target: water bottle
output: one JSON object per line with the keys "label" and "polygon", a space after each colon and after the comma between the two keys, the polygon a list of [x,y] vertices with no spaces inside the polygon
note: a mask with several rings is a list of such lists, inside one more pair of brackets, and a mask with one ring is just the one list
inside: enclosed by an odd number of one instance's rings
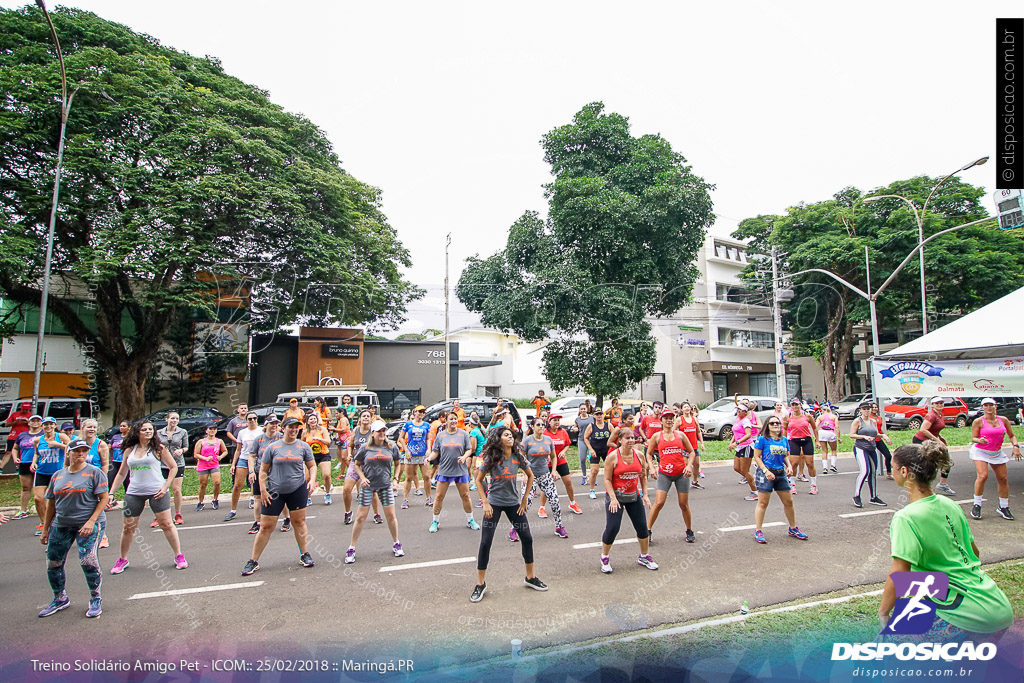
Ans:
{"label": "water bottle", "polygon": [[749,614],[749,610],[748,601],[744,600],[741,606],[740,612],[744,615]]}
{"label": "water bottle", "polygon": [[512,655],[515,657],[522,657],[522,639],[511,639]]}

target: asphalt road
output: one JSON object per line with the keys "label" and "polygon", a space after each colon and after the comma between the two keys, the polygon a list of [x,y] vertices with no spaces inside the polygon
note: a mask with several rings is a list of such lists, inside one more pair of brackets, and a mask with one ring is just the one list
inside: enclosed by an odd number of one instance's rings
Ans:
{"label": "asphalt road", "polygon": [[[883,580],[890,565],[888,531],[891,513],[906,502],[893,481],[879,480],[879,494],[890,506],[853,508],[854,460],[841,457],[839,474],[819,477],[819,496],[807,496],[808,484],[799,483],[796,504],[797,523],[811,538],[806,543],[787,537],[781,502],[773,498],[766,515],[766,546],[752,540],[753,503],[741,499],[746,492],[729,466],[707,466],[706,490],[690,493],[697,544],[685,544],[678,506],[667,505],[657,524],[652,554],[661,567],[656,573],[635,564],[638,548],[627,519],[612,554],[613,575],[599,572],[599,542],[604,526],[603,500],[578,496],[584,515],[566,514],[567,540],[553,535],[553,519],[540,520],[531,508],[537,573],[551,588],[545,593],[525,588],[520,545],[509,542],[500,529],[492,549],[487,593],[482,603],[470,604],[479,533],[469,529],[454,489],[447,500],[439,534],[427,534],[430,514],[421,497],[413,497],[411,510],[398,510],[400,535],[407,556],[394,559],[387,526],[368,523],[358,544],[357,563],[343,565],[351,527],[343,526],[340,496],[328,507],[317,494],[309,511],[310,547],[317,566],[301,568],[293,535],[275,531],[255,576],[239,576],[255,537],[246,534],[252,512],[243,507],[234,523],[221,522],[226,511],[185,512],[186,525],[178,528],[190,568],[176,572],[162,532],[146,527],[129,555],[132,565],[122,575],[110,576],[120,533],[120,511],[109,514],[111,548],[102,550],[104,613],[100,620],[86,620],[87,590],[73,553],[67,568],[72,608],[44,620],[35,615],[52,598],[45,576],[44,550],[32,533],[34,521],[15,521],[0,527],[0,582],[4,595],[4,624],[33,657],[66,657],[70,646],[83,652],[112,652],[111,647],[129,647],[135,655],[173,658],[201,653],[222,657],[307,653],[312,656],[334,649],[413,657],[419,669],[462,662],[468,649],[481,657],[508,651],[510,638],[522,638],[525,648],[553,645],[735,611],[745,599],[752,609],[801,597]],[[1011,506],[1023,517],[1014,523],[995,516],[995,478],[989,480],[983,520],[970,522],[985,562],[1024,556],[1024,464],[1010,463]],[[958,452],[951,480],[958,501],[971,499],[975,471],[964,450]],[[206,588],[176,596],[145,594]]]}

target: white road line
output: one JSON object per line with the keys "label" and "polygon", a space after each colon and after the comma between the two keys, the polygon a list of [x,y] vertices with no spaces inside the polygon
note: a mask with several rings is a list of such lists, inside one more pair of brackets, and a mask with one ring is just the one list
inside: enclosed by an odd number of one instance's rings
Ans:
{"label": "white road line", "polygon": [[[727,527],[718,529],[719,532],[726,532],[750,530],[754,530],[757,526],[753,525],[742,525],[744,526]],[[782,526],[787,523],[782,522],[767,522],[762,524],[762,527],[767,527]]]}
{"label": "white road line", "polygon": [[[572,548],[575,550],[597,548],[602,547],[603,543],[601,542],[595,542],[593,543],[586,543],[573,545]],[[626,539],[619,539],[614,541],[612,545],[617,545],[633,543],[637,543],[639,541],[635,538],[628,538]]]}
{"label": "white road line", "polygon": [[[973,498],[969,499],[966,499],[954,501],[956,503],[960,505],[967,504],[973,504],[974,500]],[[983,499],[983,503],[984,502],[989,499]]]}
{"label": "white road line", "polygon": [[[251,526],[253,522],[244,521],[242,522],[223,522],[215,524],[192,526],[176,526],[179,532],[184,530],[197,529],[214,528],[236,526],[242,525]],[[315,519],[317,515],[307,515],[306,520]],[[158,532],[162,530],[158,527],[151,531]]]}
{"label": "white road line", "polygon": [[851,518],[874,515],[885,514],[894,514],[896,510],[884,509],[879,510],[871,510],[862,512],[842,514],[838,515],[841,518]]}
{"label": "white road line", "polygon": [[187,594],[210,592],[256,587],[264,584],[264,580],[247,582],[182,589],[145,593],[141,593],[130,595],[127,599],[132,600],[153,598]]}
{"label": "white road line", "polygon": [[475,557],[464,557],[459,558],[398,565],[384,566],[379,568],[378,572],[390,572],[447,565],[474,562],[478,559]]}

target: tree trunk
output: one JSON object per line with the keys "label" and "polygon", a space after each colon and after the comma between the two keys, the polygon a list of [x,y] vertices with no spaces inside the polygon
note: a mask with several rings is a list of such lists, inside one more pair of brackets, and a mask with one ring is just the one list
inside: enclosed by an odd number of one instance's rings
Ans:
{"label": "tree trunk", "polygon": [[145,405],[146,364],[134,363],[128,363],[123,367],[114,367],[108,368],[111,384],[114,391],[113,410],[113,425],[122,420],[134,420],[146,414]]}
{"label": "tree trunk", "polygon": [[824,352],[821,364],[825,381],[826,399],[833,402],[838,401],[846,395],[846,368],[851,357],[854,343],[853,324],[845,315],[846,301],[837,308],[835,314],[829,322],[829,331],[824,341]]}

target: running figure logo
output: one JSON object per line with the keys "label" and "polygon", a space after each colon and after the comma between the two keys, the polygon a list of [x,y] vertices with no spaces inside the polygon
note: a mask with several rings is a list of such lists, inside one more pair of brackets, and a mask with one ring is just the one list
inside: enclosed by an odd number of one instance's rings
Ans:
{"label": "running figure logo", "polygon": [[934,621],[936,609],[936,603],[945,601],[948,592],[949,581],[944,572],[893,572],[891,576],[898,596],[889,621],[883,632],[892,634],[919,635],[928,632]]}

